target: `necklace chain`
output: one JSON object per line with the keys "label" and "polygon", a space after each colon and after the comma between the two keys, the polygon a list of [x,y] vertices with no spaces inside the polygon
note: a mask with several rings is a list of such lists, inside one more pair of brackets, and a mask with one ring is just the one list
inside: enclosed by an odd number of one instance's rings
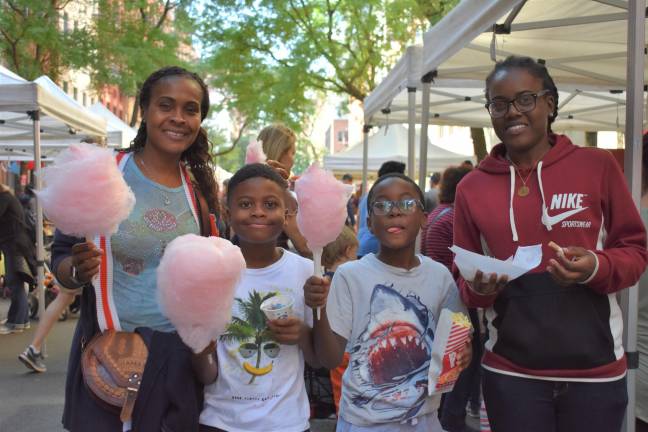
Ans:
{"label": "necklace chain", "polygon": [[539,163],[549,151],[548,148],[542,155],[533,165],[528,175],[524,178],[521,174],[519,169],[515,162],[514,163],[507,152],[506,156],[507,160],[512,164],[514,168],[516,173],[522,182],[522,186],[519,187],[517,192],[520,197],[524,197],[528,195],[530,191],[527,183],[532,175],[534,171]]}
{"label": "necklace chain", "polygon": [[[135,158],[136,162],[139,161],[139,164],[143,170],[145,174],[148,174],[147,178],[148,177],[152,180],[150,176],[150,173],[143,159],[142,160],[141,156]],[[171,200],[170,199],[163,191],[156,188],[159,194],[162,196],[163,200],[165,206],[169,206],[171,204]]]}

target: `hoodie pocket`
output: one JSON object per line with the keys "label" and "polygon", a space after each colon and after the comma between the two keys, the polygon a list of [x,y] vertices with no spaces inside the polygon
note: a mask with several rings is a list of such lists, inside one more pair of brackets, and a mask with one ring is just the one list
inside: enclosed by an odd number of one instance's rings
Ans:
{"label": "hoodie pocket", "polygon": [[492,322],[497,331],[497,339],[492,351],[524,368],[533,369],[590,369],[608,364],[616,360],[614,353],[614,343],[610,327],[610,304],[607,296],[597,294],[586,286],[577,284],[565,287],[556,284],[547,272],[524,275],[510,283],[495,302],[494,307],[497,316]]}

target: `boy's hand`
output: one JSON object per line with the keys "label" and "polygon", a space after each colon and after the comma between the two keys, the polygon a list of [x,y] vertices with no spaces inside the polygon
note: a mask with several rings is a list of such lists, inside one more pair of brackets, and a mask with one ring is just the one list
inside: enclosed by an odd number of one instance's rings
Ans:
{"label": "boy's hand", "polygon": [[497,294],[503,290],[508,282],[508,276],[504,275],[498,277],[498,274],[492,273],[488,276],[484,275],[479,269],[476,273],[473,281],[468,282],[469,287],[475,292],[481,295],[490,295]]}
{"label": "boy's hand", "polygon": [[574,246],[562,248],[553,242],[549,242],[549,246],[556,251],[556,257],[549,260],[547,270],[553,278],[561,285],[565,286],[577,283],[581,283],[590,278],[596,268],[596,257],[593,252],[581,247]]}
{"label": "boy's hand", "polygon": [[464,346],[462,350],[458,352],[457,359],[457,365],[460,369],[461,372],[468,367],[472,359],[472,337],[466,341]]}
{"label": "boy's hand", "polygon": [[304,289],[305,304],[311,308],[324,307],[326,306],[327,299],[330,286],[330,280],[326,277],[323,278],[312,276],[305,282]]}
{"label": "boy's hand", "polygon": [[299,319],[295,317],[288,317],[290,318],[275,320],[268,320],[267,323],[269,328],[273,334],[274,338],[278,343],[288,345],[295,345],[299,343],[301,338],[305,335],[305,324]]}

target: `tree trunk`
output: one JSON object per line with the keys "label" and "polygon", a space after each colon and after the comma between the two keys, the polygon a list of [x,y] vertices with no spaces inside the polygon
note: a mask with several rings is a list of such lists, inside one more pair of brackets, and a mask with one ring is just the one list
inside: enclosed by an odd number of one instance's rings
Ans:
{"label": "tree trunk", "polygon": [[597,147],[597,132],[585,132],[585,146],[590,147]]}
{"label": "tree trunk", "polygon": [[475,155],[478,163],[482,160],[487,156],[486,143],[485,136],[483,128],[471,128],[471,137],[473,141],[473,146]]}
{"label": "tree trunk", "polygon": [[139,92],[135,97],[135,99],[133,107],[131,114],[129,126],[134,128],[137,122],[138,113],[139,105]]}

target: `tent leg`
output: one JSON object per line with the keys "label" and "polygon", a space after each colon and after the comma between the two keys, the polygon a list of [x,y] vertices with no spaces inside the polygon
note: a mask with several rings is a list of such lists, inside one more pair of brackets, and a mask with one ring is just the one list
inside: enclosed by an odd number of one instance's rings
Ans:
{"label": "tent leg", "polygon": [[[38,315],[40,321],[44,315],[45,307],[44,265],[45,255],[44,250],[43,227],[43,213],[41,204],[39,199],[36,199],[36,249],[37,271],[37,284],[36,289],[38,294],[39,304],[39,308]],[[35,186],[36,190],[41,190],[42,186],[41,163],[41,147],[40,124],[40,112],[37,110],[29,113],[33,121],[34,157]],[[44,356],[46,353],[46,344],[44,339],[41,350]]]}
{"label": "tent leg", "polygon": [[426,190],[427,169],[428,149],[428,130],[430,106],[429,107],[430,99],[430,81],[424,79],[422,86],[421,122],[420,139],[419,168],[419,186],[423,192]]}
{"label": "tent leg", "polygon": [[407,174],[411,179],[415,179],[415,155],[415,134],[416,120],[415,116],[416,96],[416,87],[407,87],[408,95],[408,145],[407,168]]}
{"label": "tent leg", "polygon": [[362,169],[362,194],[365,195],[368,193],[368,188],[367,190],[368,184],[368,134],[371,128],[371,125],[365,124],[363,127],[363,162]]}
{"label": "tent leg", "polygon": [[[628,1],[628,49],[626,119],[625,142],[625,157],[624,162],[626,179],[637,207],[641,199],[642,139],[644,68],[645,11],[646,0]],[[623,428],[624,432],[635,432],[636,378],[636,369],[638,365],[637,339],[638,299],[638,284],[621,292],[621,303],[624,319],[624,345],[628,358],[629,368],[627,376],[628,390],[628,404]]]}

